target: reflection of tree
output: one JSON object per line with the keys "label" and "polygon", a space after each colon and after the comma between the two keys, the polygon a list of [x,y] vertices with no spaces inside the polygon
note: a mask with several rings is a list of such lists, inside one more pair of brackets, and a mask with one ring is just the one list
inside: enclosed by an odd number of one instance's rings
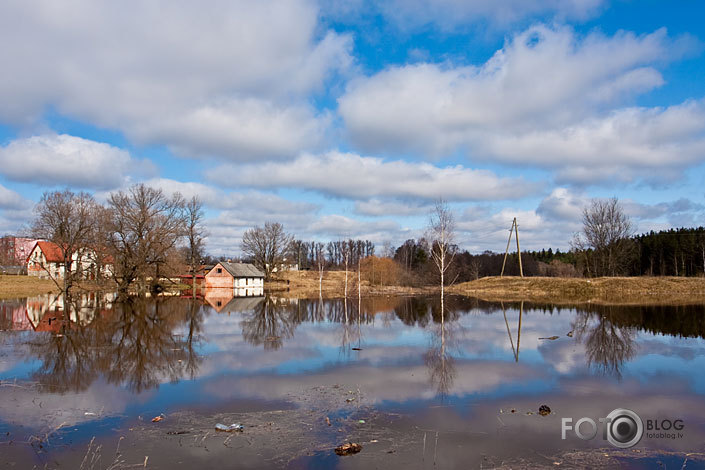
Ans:
{"label": "reflection of tree", "polygon": [[637,329],[630,327],[618,327],[613,320],[609,307],[600,315],[594,315],[584,312],[578,312],[573,325],[576,339],[583,342],[585,346],[588,365],[594,367],[602,373],[621,378],[621,369],[624,362],[633,358],[636,352],[635,334]]}
{"label": "reflection of tree", "polygon": [[[94,320],[87,324],[70,322],[72,311],[77,315],[77,306],[69,299],[65,302],[58,334],[39,334],[30,345],[30,353],[43,362],[33,377],[44,385],[57,392],[85,390],[97,377],[102,376],[110,383],[125,385],[136,393],[157,386],[166,379],[176,381],[186,374],[195,375],[201,361],[195,350],[202,321],[202,314],[189,312],[189,303],[176,298],[156,299],[128,298],[114,304],[112,309],[108,309],[99,302],[95,304]],[[175,329],[188,322],[189,332],[185,337],[173,333]],[[84,305],[80,314],[86,314]]]}
{"label": "reflection of tree", "polygon": [[277,301],[267,295],[251,312],[246,313],[242,325],[243,336],[246,341],[253,345],[258,346],[263,344],[265,349],[274,350],[281,348],[283,344],[283,340],[292,338],[297,324],[297,316],[298,310]]}
{"label": "reflection of tree", "polygon": [[431,338],[431,344],[425,356],[425,362],[429,372],[429,378],[432,384],[436,385],[437,395],[443,399],[448,395],[451,389],[456,373],[454,358],[450,355],[448,351],[451,346],[453,338],[454,322],[446,320],[446,316],[454,317],[453,312],[446,312],[444,299],[441,297],[439,312],[440,314],[440,322],[433,325],[434,331]]}

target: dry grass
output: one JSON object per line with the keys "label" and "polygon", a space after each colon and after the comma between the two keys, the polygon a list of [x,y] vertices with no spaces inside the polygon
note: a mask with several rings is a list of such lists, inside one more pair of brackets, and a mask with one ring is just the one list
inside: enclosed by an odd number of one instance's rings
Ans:
{"label": "dry grass", "polygon": [[532,277],[523,278],[515,277],[487,277],[475,281],[463,283],[449,288],[451,292],[475,297],[485,300],[523,300],[558,303],[571,303],[582,302],[620,304],[685,304],[705,302],[705,278],[659,277],[625,277],[584,279],[570,278]]}
{"label": "dry grass", "polygon": [[[276,274],[275,278],[265,283],[266,289],[273,292],[285,292],[292,297],[304,298],[317,297],[319,293],[319,276],[318,271],[290,271]],[[365,296],[374,295],[410,295],[434,292],[438,290],[432,287],[424,288],[418,288],[402,286],[388,286],[370,285],[368,281],[362,279],[361,286],[361,295]],[[325,271],[323,274],[322,293],[323,298],[342,297],[345,291],[345,271]],[[348,296],[353,297],[358,295],[357,271],[348,270]]]}
{"label": "dry grass", "polygon": [[50,292],[53,293],[59,292],[59,290],[51,280],[41,279],[31,276],[22,276],[0,275],[0,299],[14,298],[18,298],[34,296]]}

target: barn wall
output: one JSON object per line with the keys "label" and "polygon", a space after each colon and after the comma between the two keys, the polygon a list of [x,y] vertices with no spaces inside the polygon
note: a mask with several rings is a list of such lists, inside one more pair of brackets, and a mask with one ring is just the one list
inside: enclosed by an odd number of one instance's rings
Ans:
{"label": "barn wall", "polygon": [[[205,284],[206,288],[227,288],[232,289],[234,288],[233,281],[233,277],[220,265],[216,265],[205,277]],[[219,267],[223,271],[219,274],[217,271]]]}

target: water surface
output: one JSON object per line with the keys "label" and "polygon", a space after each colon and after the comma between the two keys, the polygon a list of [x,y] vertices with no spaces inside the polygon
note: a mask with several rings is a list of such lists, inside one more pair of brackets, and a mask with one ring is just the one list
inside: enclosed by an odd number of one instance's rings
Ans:
{"label": "water surface", "polygon": [[[59,453],[64,447],[85,445],[93,436],[115,436],[139,420],[189,409],[204,413],[285,409],[303,405],[292,396],[301,396],[318,387],[344,387],[366,404],[398,418],[384,424],[389,432],[435,442],[437,464],[449,466],[515,457],[531,452],[548,455],[568,449],[610,446],[600,438],[585,442],[571,435],[561,440],[561,417],[597,419],[620,407],[634,410],[645,420],[683,420],[682,436],[669,439],[644,437],[636,448],[681,451],[705,451],[705,306],[561,307],[523,303],[489,303],[462,297],[449,297],[442,310],[436,297],[382,297],[332,300],[261,297],[230,298],[213,294],[201,299],[166,297],[118,302],[112,294],[93,294],[72,299],[70,306],[59,297],[49,296],[0,302],[0,432],[20,442],[61,427],[42,448],[43,454]],[[330,451],[294,462],[299,466],[325,467],[338,462]],[[547,418],[536,414],[542,403],[553,411]]]}

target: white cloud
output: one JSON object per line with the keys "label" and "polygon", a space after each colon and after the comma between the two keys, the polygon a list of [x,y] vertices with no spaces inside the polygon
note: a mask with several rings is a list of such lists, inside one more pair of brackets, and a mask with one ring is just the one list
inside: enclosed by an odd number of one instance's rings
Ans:
{"label": "white cloud", "polygon": [[20,194],[1,185],[0,186],[0,209],[9,210],[19,210],[28,209],[32,207],[33,203],[22,196]]}
{"label": "white cloud", "polygon": [[424,214],[428,214],[432,207],[427,204],[420,204],[416,202],[388,201],[377,199],[372,199],[365,201],[355,201],[354,210],[356,214],[364,216],[370,216],[374,217],[395,215],[400,216],[418,216]]}
{"label": "white cloud", "polygon": [[[0,5],[0,41],[7,46],[0,49],[0,61],[9,73],[0,84],[0,120],[19,124],[35,122],[48,106],[65,115],[105,127],[118,129],[139,142],[171,145],[190,155],[218,154],[235,159],[253,158],[252,154],[277,157],[309,147],[306,138],[327,125],[327,116],[314,114],[305,103],[308,95],[322,90],[327,79],[351,66],[351,37],[319,29],[317,5],[311,0],[276,1],[212,0],[207,6],[163,0],[147,3],[131,0],[117,4],[106,1],[76,0],[60,6],[49,0],[36,2],[8,1]],[[270,120],[276,124],[274,129],[281,137],[268,132]],[[214,129],[204,136],[204,128]]]}
{"label": "white cloud", "polygon": [[88,188],[107,189],[122,185],[135,162],[127,151],[106,144],[68,135],[47,134],[15,140],[0,149],[0,174],[11,180],[51,186],[66,185]]}
{"label": "white cloud", "polygon": [[187,156],[217,156],[223,154],[240,161],[258,161],[262,158],[282,158],[289,157],[300,149],[308,148],[313,149],[321,146],[331,119],[325,114],[317,114],[311,107],[303,105],[278,106],[268,101],[250,98],[242,100],[231,100],[215,105],[210,105],[191,110],[187,112],[151,122],[146,126],[135,130],[133,134],[138,140],[164,142],[177,154]]}
{"label": "white cloud", "polygon": [[339,101],[339,109],[353,142],[362,149],[373,152],[414,152],[432,156],[452,155],[459,150],[475,160],[486,160],[556,169],[559,181],[584,184],[610,180],[632,181],[646,177],[653,168],[665,169],[662,173],[675,179],[683,168],[702,160],[705,155],[705,106],[702,101],[691,101],[663,108],[622,107],[637,95],[662,85],[664,81],[655,65],[678,57],[689,48],[688,38],[670,40],[663,29],[641,37],[623,31],[609,38],[595,32],[581,39],[571,29],[538,25],[512,37],[490,60],[478,67],[422,64],[391,67],[372,76],[353,80]]}
{"label": "white cloud", "polygon": [[520,179],[499,177],[490,171],[469,169],[459,165],[441,168],[427,163],[411,163],[399,160],[386,163],[383,159],[333,151],[322,155],[303,155],[290,162],[282,163],[264,163],[255,165],[225,166],[206,172],[207,177],[225,186],[232,185],[268,188],[273,187],[289,187],[313,190],[340,197],[359,199],[382,196],[433,200],[441,197],[450,200],[501,200],[519,198],[536,191],[536,184]]}

